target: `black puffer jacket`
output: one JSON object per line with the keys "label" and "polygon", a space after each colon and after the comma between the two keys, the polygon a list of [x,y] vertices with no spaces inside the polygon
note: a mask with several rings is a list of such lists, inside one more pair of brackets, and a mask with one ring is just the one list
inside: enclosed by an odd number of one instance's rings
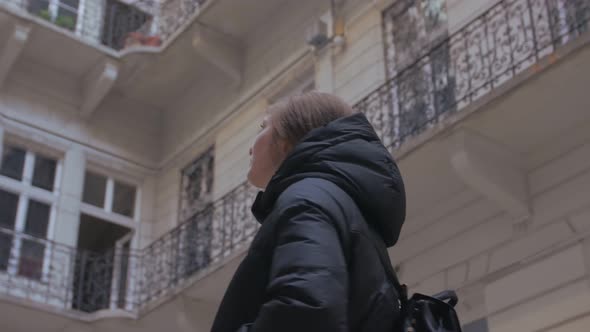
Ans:
{"label": "black puffer jacket", "polygon": [[397,295],[387,278],[370,235],[369,226],[380,236],[388,247],[396,244],[405,216],[405,195],[403,182],[397,167],[363,114],[358,113],[332,122],[324,127],[313,130],[298,144],[283,163],[263,193],[259,193],[251,211],[262,224],[247,255],[236,272],[227,290],[214,322],[212,332],[302,332],[361,331],[380,332],[390,331],[398,312]]}

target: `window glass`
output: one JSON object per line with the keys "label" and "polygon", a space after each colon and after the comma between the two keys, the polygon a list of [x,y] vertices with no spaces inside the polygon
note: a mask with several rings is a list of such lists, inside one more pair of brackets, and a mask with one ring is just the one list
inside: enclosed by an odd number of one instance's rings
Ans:
{"label": "window glass", "polygon": [[87,171],[85,175],[83,194],[83,202],[102,208],[104,208],[105,204],[105,197],[107,181],[106,177]]}
{"label": "window glass", "polygon": [[30,200],[28,205],[28,209],[25,223],[25,227],[24,232],[29,235],[40,238],[47,238],[47,230],[49,222],[50,212],[50,206],[44,203],[39,202],[34,200]]}
{"label": "window glass", "polygon": [[132,218],[134,216],[135,200],[136,192],[135,187],[130,185],[115,181],[114,189],[113,206],[113,212]]}
{"label": "window glass", "polygon": [[0,228],[4,228],[14,230],[15,221],[16,217],[19,198],[19,196],[15,194],[0,190]]}
{"label": "window glass", "polygon": [[56,160],[38,155],[36,155],[35,160],[34,172],[33,174],[32,185],[46,190],[53,191],[57,164]]}
{"label": "window glass", "polygon": [[24,165],[25,161],[26,151],[22,149],[15,147],[8,146],[4,146],[2,156],[2,163],[0,169],[0,174],[20,181],[22,180]]}

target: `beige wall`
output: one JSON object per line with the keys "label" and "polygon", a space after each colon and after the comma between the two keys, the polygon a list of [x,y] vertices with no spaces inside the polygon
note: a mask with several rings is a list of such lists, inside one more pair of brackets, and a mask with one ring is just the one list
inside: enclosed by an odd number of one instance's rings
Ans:
{"label": "beige wall", "polygon": [[[463,320],[467,322],[483,317],[488,318],[491,331],[535,331],[547,329],[554,331],[581,331],[582,320],[589,312],[587,303],[590,299],[590,253],[589,249],[590,236],[590,126],[587,122],[578,124],[558,135],[559,139],[544,141],[522,155],[522,163],[527,179],[532,213],[526,228],[516,225],[512,219],[494,203],[467,188],[437,205],[423,206],[422,212],[411,213],[403,229],[401,240],[391,251],[392,259],[401,265],[401,278],[409,283],[413,291],[433,293],[446,288],[458,289],[461,300],[459,311]],[[400,160],[402,170],[415,164],[406,164],[406,157]],[[571,110],[563,114],[574,114]]]}
{"label": "beige wall", "polygon": [[334,93],[353,104],[385,81],[385,68],[382,35],[381,12],[372,6],[367,8],[355,8],[355,12],[361,9],[363,14],[359,16],[349,13],[350,18],[346,25],[346,45],[344,50],[334,56]]}

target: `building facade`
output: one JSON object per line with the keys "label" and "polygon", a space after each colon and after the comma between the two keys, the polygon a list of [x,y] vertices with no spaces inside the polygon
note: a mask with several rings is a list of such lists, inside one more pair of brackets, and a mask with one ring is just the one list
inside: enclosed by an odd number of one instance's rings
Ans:
{"label": "building facade", "polygon": [[5,331],[208,331],[222,294],[258,227],[249,210],[257,190],[244,182],[249,164],[248,150],[267,106],[290,95],[312,90],[335,93],[366,115],[400,166],[407,188],[409,214],[398,244],[390,250],[391,261],[411,291],[434,293],[447,288],[457,289],[460,299],[458,309],[465,331],[586,331],[590,323],[590,5],[590,0],[255,0],[0,0],[0,330]]}

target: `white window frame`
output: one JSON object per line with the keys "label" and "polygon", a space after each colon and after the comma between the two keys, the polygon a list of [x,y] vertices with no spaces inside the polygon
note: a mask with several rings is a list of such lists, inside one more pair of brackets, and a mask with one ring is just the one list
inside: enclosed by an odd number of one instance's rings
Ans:
{"label": "white window frame", "polygon": [[[75,12],[76,16],[76,28],[72,31],[79,35],[80,35],[82,30],[83,24],[85,5],[86,0],[79,0],[78,6]],[[57,18],[58,12],[59,7],[63,7],[69,9],[73,9],[65,4],[62,4],[62,0],[45,0],[49,3],[48,8],[51,18],[51,22],[54,23]]]}
{"label": "white window frame", "polygon": [[[39,282],[46,284],[49,278],[49,273],[51,253],[51,241],[54,241],[58,198],[59,198],[63,164],[63,155],[58,155],[54,152],[40,149],[31,148],[31,146],[10,140],[6,140],[2,147],[17,147],[26,151],[25,160],[22,177],[21,181],[0,175],[0,189],[19,196],[17,212],[15,219],[13,238],[13,242],[11,249],[10,257],[14,257],[17,264],[9,265],[7,271],[2,273],[18,276],[18,266],[20,262],[22,240],[28,237],[24,233],[29,201],[34,200],[46,204],[50,206],[50,212],[45,240],[38,243],[45,242],[43,265]],[[45,157],[50,157],[56,160],[56,168],[52,192],[33,186],[32,183],[36,155],[41,155]],[[21,276],[24,280],[27,277]]]}
{"label": "white window frame", "polygon": [[[137,249],[139,242],[139,230],[141,218],[141,197],[142,193],[140,181],[133,178],[128,178],[122,181],[123,177],[115,171],[111,171],[97,165],[88,164],[85,170],[83,183],[85,183],[86,172],[90,172],[107,178],[104,206],[100,207],[83,202],[81,196],[81,213],[129,228],[131,232],[123,238],[118,241],[115,246],[116,252],[115,258],[122,252],[122,245],[129,241],[131,250]],[[133,218],[118,214],[112,211],[114,192],[114,185],[115,181],[133,186],[136,189],[134,207]],[[127,272],[127,287],[126,296],[128,300],[132,298],[137,285],[137,278],[131,277],[139,271],[138,263],[133,257],[129,257]],[[111,286],[111,300],[109,304],[110,309],[118,309],[117,305],[119,285],[118,275],[121,273],[120,264],[120,260],[115,259]],[[134,309],[132,303],[127,303],[124,309],[129,310]]]}
{"label": "white window frame", "polygon": [[[104,205],[100,207],[87,203],[81,200],[81,212],[88,215],[112,222],[131,229],[135,232],[137,229],[140,221],[141,190],[140,184],[134,179],[121,180],[121,176],[114,175],[114,172],[92,165],[87,165],[85,172],[90,172],[105,177],[107,180]],[[133,214],[133,218],[122,215],[112,211],[115,181],[135,187],[135,197]]]}

